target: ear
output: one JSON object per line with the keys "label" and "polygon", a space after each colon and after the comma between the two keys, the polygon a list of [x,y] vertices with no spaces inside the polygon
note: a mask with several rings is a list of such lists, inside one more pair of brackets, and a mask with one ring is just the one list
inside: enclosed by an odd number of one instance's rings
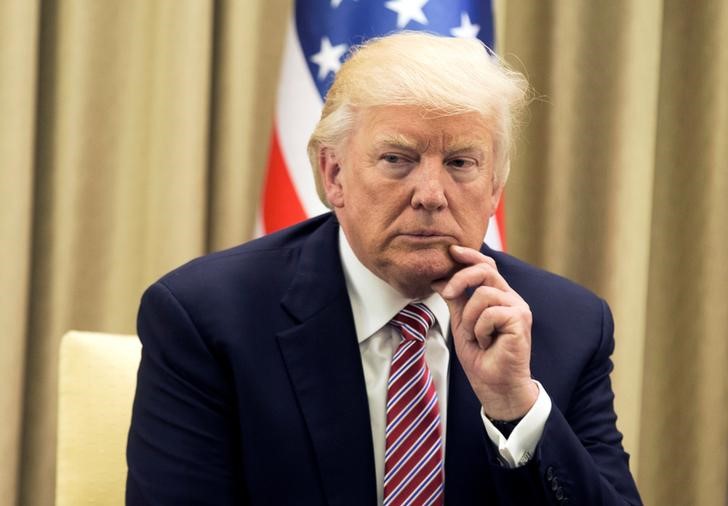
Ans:
{"label": "ear", "polygon": [[342,183],[342,178],[340,162],[337,156],[331,148],[321,148],[319,152],[319,171],[325,195],[331,206],[335,208],[343,207],[344,203],[344,189]]}

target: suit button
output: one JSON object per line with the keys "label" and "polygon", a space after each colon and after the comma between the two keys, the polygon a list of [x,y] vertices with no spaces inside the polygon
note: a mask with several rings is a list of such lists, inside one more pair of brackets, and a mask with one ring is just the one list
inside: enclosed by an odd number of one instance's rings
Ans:
{"label": "suit button", "polygon": [[555,477],[554,476],[551,482],[551,487],[552,491],[557,491],[557,489],[560,489],[558,481],[559,480]]}
{"label": "suit button", "polygon": [[552,466],[549,466],[546,468],[545,475],[547,481],[551,481],[553,479],[554,475],[554,471]]}
{"label": "suit button", "polygon": [[565,499],[563,491],[564,490],[560,487],[558,487],[555,492],[555,496],[557,500],[562,501]]}

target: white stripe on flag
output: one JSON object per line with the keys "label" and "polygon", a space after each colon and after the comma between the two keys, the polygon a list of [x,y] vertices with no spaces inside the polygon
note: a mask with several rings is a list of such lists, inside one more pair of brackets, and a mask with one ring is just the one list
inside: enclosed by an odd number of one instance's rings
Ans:
{"label": "white stripe on flag", "polygon": [[322,103],[319,93],[311,78],[299,41],[293,19],[289,20],[288,29],[279,84],[276,117],[276,124],[281,149],[292,183],[296,190],[303,208],[309,217],[328,211],[318,198],[312,172],[307,155],[307,146],[308,140],[316,125],[321,113]]}
{"label": "white stripe on flag", "polygon": [[501,232],[499,229],[498,224],[494,216],[492,216],[489,221],[488,228],[486,232],[485,241],[492,249],[502,250]]}

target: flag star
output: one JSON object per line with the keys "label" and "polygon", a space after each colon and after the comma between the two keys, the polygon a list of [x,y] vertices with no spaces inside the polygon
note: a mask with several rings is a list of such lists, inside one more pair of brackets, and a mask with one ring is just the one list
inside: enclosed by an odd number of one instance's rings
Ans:
{"label": "flag star", "polygon": [[343,0],[331,0],[331,6],[332,8],[336,8],[341,4]]}
{"label": "flag star", "polygon": [[467,12],[461,12],[461,23],[459,27],[456,27],[450,30],[451,34],[456,37],[463,38],[476,38],[480,30],[480,25],[472,24]]}
{"label": "flag star", "polygon": [[397,13],[397,28],[403,28],[412,20],[424,25],[428,24],[428,20],[423,11],[422,8],[429,0],[392,0],[385,3],[386,8]]}
{"label": "flag star", "polygon": [[311,56],[310,60],[319,66],[318,75],[318,79],[321,80],[325,79],[330,72],[336,73],[341,67],[341,58],[348,48],[347,44],[340,44],[333,47],[328,37],[323,37],[321,40],[321,46],[319,52]]}

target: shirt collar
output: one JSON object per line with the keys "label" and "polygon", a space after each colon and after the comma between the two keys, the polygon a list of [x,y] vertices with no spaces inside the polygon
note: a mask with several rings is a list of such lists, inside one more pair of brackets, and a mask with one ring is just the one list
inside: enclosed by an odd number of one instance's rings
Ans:
{"label": "shirt collar", "polygon": [[446,303],[440,295],[434,292],[423,300],[414,300],[405,297],[363,265],[354,253],[341,227],[339,233],[339,250],[346,282],[347,290],[351,304],[358,342],[363,342],[383,327],[403,308],[411,302],[421,302],[427,305],[435,316],[443,337],[447,340],[450,318],[449,311]]}

